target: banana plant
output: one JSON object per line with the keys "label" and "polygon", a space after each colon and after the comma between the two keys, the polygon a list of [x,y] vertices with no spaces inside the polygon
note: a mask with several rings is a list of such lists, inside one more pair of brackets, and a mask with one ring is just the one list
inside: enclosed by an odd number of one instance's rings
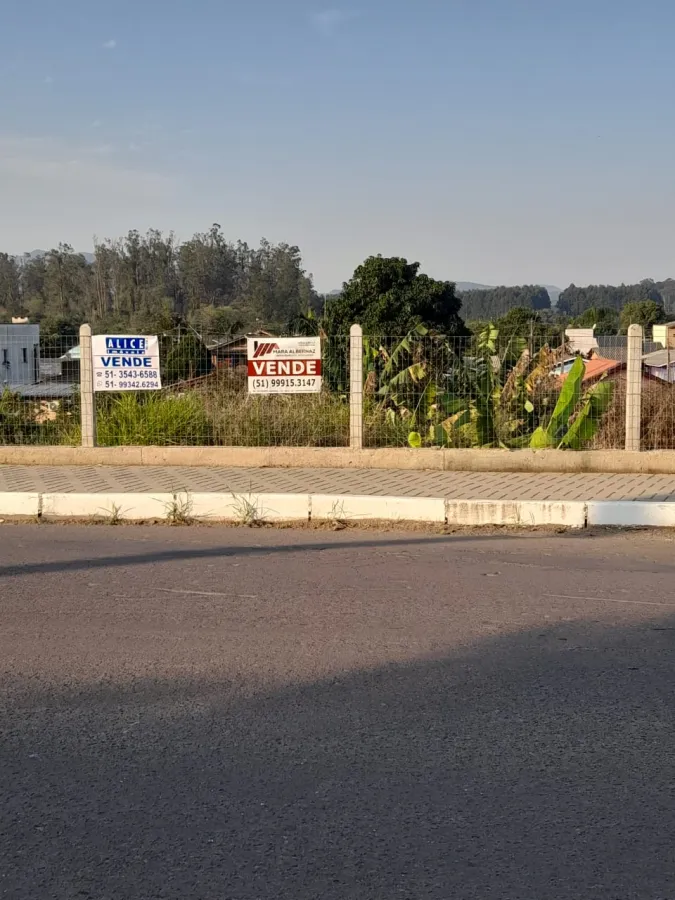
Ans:
{"label": "banana plant", "polygon": [[382,404],[387,407],[387,416],[392,419],[400,415],[411,427],[407,442],[413,447],[420,447],[425,443],[440,446],[448,446],[451,442],[452,431],[469,421],[469,411],[465,400],[446,391],[440,385],[443,368],[449,357],[456,357],[444,338],[432,333],[422,325],[417,325],[390,352],[381,346],[380,355],[384,362],[380,374],[381,387],[378,392]]}
{"label": "banana plant", "polygon": [[[475,355],[464,357],[449,375],[449,381],[454,395],[463,397],[469,420],[472,422],[473,444],[479,447],[504,446],[499,436],[500,432],[513,433],[519,426],[519,419],[507,413],[503,398],[502,374],[504,367],[504,359],[498,355],[498,345],[499,331],[494,325],[490,324],[476,336]],[[512,349],[510,341],[506,351]]]}
{"label": "banana plant", "polygon": [[613,395],[613,385],[611,381],[601,380],[582,395],[582,384],[585,371],[585,365],[581,357],[577,357],[564,383],[551,417],[547,425],[538,427],[531,437],[530,444],[531,449],[544,449],[557,448],[580,449],[593,439],[599,427],[601,418],[609,406]]}
{"label": "banana plant", "polygon": [[[459,356],[443,339],[420,326],[413,330],[389,353],[380,347],[381,358],[385,361],[380,373],[379,395],[390,419],[401,417],[409,423],[411,430],[408,437],[409,446],[419,447],[425,444],[448,446],[456,444],[460,427],[471,424],[461,438],[479,447],[521,447],[530,444],[534,406],[532,400],[539,385],[549,378],[555,355],[545,346],[532,358],[523,340],[512,338],[499,356],[499,331],[490,323],[475,338],[473,354]],[[505,375],[506,360],[516,352],[517,364]]]}

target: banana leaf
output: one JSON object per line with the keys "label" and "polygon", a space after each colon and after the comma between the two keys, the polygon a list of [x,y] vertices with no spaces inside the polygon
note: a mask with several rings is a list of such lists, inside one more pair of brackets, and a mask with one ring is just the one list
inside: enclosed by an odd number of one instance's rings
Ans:
{"label": "banana leaf", "polygon": [[428,334],[428,330],[421,323],[411,330],[400,342],[388,356],[387,362],[383,368],[382,373],[383,378],[389,378],[393,372],[399,367],[402,357],[406,354],[411,354],[416,337],[423,337]]}
{"label": "banana leaf", "polygon": [[565,380],[550,421],[546,429],[554,444],[558,443],[567,430],[569,421],[580,401],[582,380],[585,372],[585,366],[582,358],[578,356]]}
{"label": "banana leaf", "polygon": [[613,383],[609,381],[602,381],[588,392],[586,401],[569,429],[560,442],[560,446],[578,450],[593,439],[598,430],[602,417],[610,405],[613,394]]}

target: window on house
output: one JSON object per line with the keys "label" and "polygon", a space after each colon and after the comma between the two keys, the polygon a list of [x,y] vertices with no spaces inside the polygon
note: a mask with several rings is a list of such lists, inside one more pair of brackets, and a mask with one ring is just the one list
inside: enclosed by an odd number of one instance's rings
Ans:
{"label": "window on house", "polygon": [[22,348],[22,360],[24,364],[27,364],[28,362],[27,348],[23,347],[25,348]]}

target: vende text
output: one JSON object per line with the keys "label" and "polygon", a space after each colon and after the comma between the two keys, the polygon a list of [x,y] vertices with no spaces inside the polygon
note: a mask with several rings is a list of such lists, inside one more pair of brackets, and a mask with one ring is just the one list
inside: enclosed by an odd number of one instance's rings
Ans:
{"label": "vende text", "polygon": [[321,359],[301,360],[279,360],[248,360],[248,377],[258,376],[268,377],[283,376],[321,376]]}

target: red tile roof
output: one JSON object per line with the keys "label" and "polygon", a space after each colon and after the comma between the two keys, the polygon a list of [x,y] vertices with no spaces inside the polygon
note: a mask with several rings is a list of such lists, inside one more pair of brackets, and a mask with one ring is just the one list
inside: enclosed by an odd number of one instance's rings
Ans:
{"label": "red tile roof", "polygon": [[[596,380],[604,375],[621,370],[625,368],[625,364],[619,361],[598,357],[594,357],[585,361],[585,371],[583,379],[583,383]],[[567,372],[559,377],[561,382],[567,378]]]}

